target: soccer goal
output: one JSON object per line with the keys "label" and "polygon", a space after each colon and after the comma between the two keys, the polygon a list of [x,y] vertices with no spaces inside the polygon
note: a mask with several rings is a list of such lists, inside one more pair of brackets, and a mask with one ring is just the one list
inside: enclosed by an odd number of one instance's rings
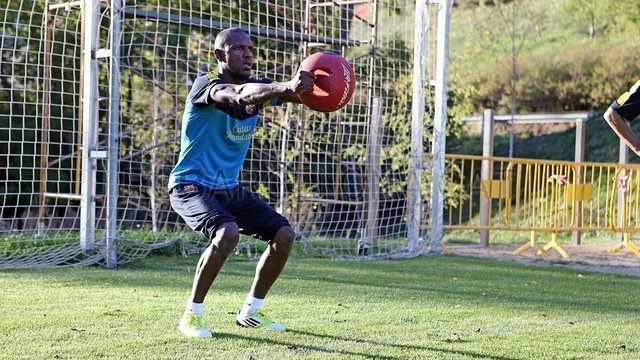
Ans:
{"label": "soccer goal", "polygon": [[[240,26],[252,36],[255,47],[253,76],[288,81],[304,57],[319,51],[339,53],[352,63],[358,83],[351,103],[335,113],[319,113],[294,104],[264,110],[242,173],[242,182],[265,199],[294,224],[299,245],[305,251],[344,257],[368,259],[411,256],[440,251],[446,108],[447,43],[452,0],[394,1],[345,0],[341,1],[154,1],[125,0],[43,1],[8,1],[1,23],[0,166],[3,175],[0,196],[0,268],[100,264],[109,267],[147,255],[153,249],[177,245],[183,253],[199,251],[207,242],[185,226],[169,205],[167,179],[179,153],[181,119],[186,97],[196,75],[217,69],[212,47],[217,33],[225,27]],[[244,237],[237,250],[253,256],[264,245]]]}

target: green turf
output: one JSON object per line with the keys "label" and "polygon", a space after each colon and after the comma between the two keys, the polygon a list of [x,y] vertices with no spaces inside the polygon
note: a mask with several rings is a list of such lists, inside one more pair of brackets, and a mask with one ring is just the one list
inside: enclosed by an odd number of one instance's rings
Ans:
{"label": "green turf", "polygon": [[290,262],[267,300],[265,309],[272,317],[285,323],[289,329],[285,334],[235,327],[232,314],[243,299],[250,284],[255,262],[236,257],[226,264],[207,302],[207,320],[215,336],[208,340],[183,338],[175,329],[189,288],[197,258],[154,256],[111,271],[95,267],[46,270],[16,270],[0,272],[0,359],[285,359],[289,358],[384,359],[629,359],[640,357],[640,338],[636,335],[640,324],[640,291],[637,278],[579,272],[552,267],[530,267],[491,261],[456,257],[423,257],[410,260],[370,262],[341,262],[295,256]]}

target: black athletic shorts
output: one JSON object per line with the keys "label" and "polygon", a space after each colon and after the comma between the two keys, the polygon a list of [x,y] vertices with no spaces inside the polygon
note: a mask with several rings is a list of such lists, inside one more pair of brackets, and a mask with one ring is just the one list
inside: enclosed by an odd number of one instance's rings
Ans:
{"label": "black athletic shorts", "polygon": [[611,104],[611,108],[614,110],[624,118],[629,121],[633,120],[640,115],[640,79],[631,87],[631,89],[623,94],[615,101]]}
{"label": "black athletic shorts", "polygon": [[279,214],[261,198],[241,185],[231,189],[223,190],[213,190],[194,184],[178,184],[170,190],[170,196],[171,206],[185,221],[190,228],[203,234],[210,240],[214,238],[217,230],[224,222],[233,222],[237,224],[242,234],[249,235],[267,242],[271,242],[280,228],[290,225],[286,218]]}

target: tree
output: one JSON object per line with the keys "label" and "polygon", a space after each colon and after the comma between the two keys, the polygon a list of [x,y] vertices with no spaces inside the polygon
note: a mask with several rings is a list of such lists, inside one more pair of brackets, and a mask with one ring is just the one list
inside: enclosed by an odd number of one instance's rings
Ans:
{"label": "tree", "polygon": [[587,23],[588,28],[587,32],[590,38],[594,38],[597,32],[601,32],[635,34],[640,34],[640,0],[630,0],[623,2],[612,0],[567,0],[561,4],[562,13],[570,20],[582,24]]}
{"label": "tree", "polygon": [[[493,11],[487,13],[500,16],[491,18],[479,18],[483,19],[475,23],[478,27],[482,37],[490,41],[488,48],[506,56],[509,60],[509,93],[510,97],[509,106],[511,117],[509,129],[509,157],[514,157],[514,118],[517,108],[517,101],[516,90],[519,73],[518,63],[521,52],[525,46],[529,44],[532,35],[539,34],[544,26],[546,17],[546,10],[537,8],[534,0],[509,1],[505,0],[487,0],[484,5],[493,5]],[[500,22],[496,24],[495,20],[499,18]]]}

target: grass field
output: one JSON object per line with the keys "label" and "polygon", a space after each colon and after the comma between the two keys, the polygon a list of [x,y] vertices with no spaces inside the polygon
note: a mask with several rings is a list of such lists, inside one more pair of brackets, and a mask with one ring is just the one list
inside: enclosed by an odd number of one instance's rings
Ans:
{"label": "grass field", "polygon": [[148,359],[279,359],[296,358],[381,359],[632,359],[640,357],[640,304],[640,289],[636,278],[579,272],[553,267],[529,267],[492,261],[446,256],[397,261],[363,262],[341,262],[297,256],[293,257],[266,302],[266,312],[287,325],[289,330],[284,333],[263,332],[234,326],[232,314],[243,300],[251,280],[255,263],[236,256],[227,263],[207,302],[207,321],[214,333],[213,340],[185,339],[175,329],[189,289],[196,258],[153,256],[110,271],[97,267],[37,270],[0,271],[0,359],[84,359],[107,358]]}

